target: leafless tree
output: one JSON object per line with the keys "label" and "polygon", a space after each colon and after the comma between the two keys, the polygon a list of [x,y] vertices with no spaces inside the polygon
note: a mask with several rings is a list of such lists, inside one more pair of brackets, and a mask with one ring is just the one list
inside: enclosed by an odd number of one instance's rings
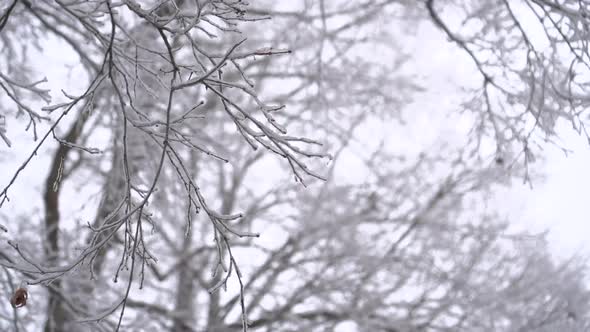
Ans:
{"label": "leafless tree", "polygon": [[[26,319],[7,306],[0,316],[7,329],[37,329],[42,325],[46,331],[112,330],[229,331],[250,329],[265,331],[328,331],[348,323],[374,331],[413,331],[542,330],[558,324],[564,328],[587,328],[587,292],[583,280],[584,262],[554,263],[541,235],[511,234],[499,214],[482,207],[493,187],[525,173],[540,144],[537,138],[552,141],[556,119],[564,117],[585,133],[581,112],[587,99],[579,73],[585,67],[585,8],[577,2],[525,1],[516,5],[506,1],[301,1],[289,5],[263,1],[250,5],[238,0],[40,2],[15,0],[0,8],[0,86],[2,93],[0,136],[9,148],[17,121],[11,115],[24,116],[36,143],[0,193],[0,207],[20,198],[11,194],[36,156],[51,147],[42,193],[43,209],[40,224],[18,222],[28,216],[3,217],[10,241],[2,245],[3,287],[7,295],[26,282],[32,299],[47,298],[47,307],[26,305],[46,320]],[[382,146],[357,156],[366,165],[368,179],[364,185],[339,184],[333,172],[354,142],[356,129],[371,118],[403,124],[403,107],[420,88],[418,82],[403,70],[411,56],[398,49],[390,22],[431,22],[469,57],[484,81],[464,107],[472,113],[473,129],[469,139],[458,147],[397,156]],[[42,76],[31,69],[31,52],[41,53],[48,40],[66,46],[79,58],[81,77],[74,88],[52,97]],[[521,15],[524,9],[536,14],[549,41],[548,52],[536,46]],[[94,206],[80,224],[66,218],[74,208],[68,205]],[[461,9],[467,26],[459,29],[447,21],[445,13]],[[497,145],[491,162],[481,145],[487,141]],[[267,188],[259,183],[261,175],[280,179]],[[274,241],[257,240],[258,232],[269,229]],[[385,57],[366,56],[370,48],[379,49]],[[278,155],[287,171],[271,166]],[[97,199],[83,187],[100,187]],[[73,205],[64,198],[79,197]]]}

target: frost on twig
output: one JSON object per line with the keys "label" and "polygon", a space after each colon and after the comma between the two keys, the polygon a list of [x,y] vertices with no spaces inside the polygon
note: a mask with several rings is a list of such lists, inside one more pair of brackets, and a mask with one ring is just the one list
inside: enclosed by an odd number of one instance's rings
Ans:
{"label": "frost on twig", "polygon": [[9,138],[7,137],[6,132],[7,132],[6,125],[6,118],[4,115],[0,115],[0,136],[8,147],[10,147],[13,145],[12,144]]}
{"label": "frost on twig", "polygon": [[[267,103],[261,91],[256,88],[256,79],[249,77],[249,66],[262,59],[272,62],[274,57],[289,56],[290,50],[248,40],[242,24],[268,20],[267,16],[248,15],[246,3],[232,0],[198,2],[186,1],[159,1],[148,6],[137,1],[57,2],[35,2],[23,0],[2,17],[1,25],[11,34],[22,33],[35,42],[38,35],[49,35],[60,40],[76,53],[89,77],[88,82],[80,81],[81,93],[74,93],[63,87],[62,93],[66,100],[52,103],[49,93],[42,85],[48,80],[28,80],[27,74],[17,78],[9,71],[0,71],[0,86],[18,113],[28,115],[37,143],[0,192],[0,206],[7,202],[13,186],[20,185],[22,172],[41,151],[53,141],[55,145],[43,192],[46,266],[37,262],[16,244],[12,247],[30,267],[29,282],[35,284],[58,284],[78,268],[88,265],[92,279],[105,268],[104,252],[113,246],[120,248],[114,279],[127,278],[122,300],[103,312],[119,315],[114,329],[121,330],[132,284],[144,285],[146,269],[157,261],[145,237],[146,227],[156,228],[162,213],[154,208],[171,188],[182,187],[189,202],[188,215],[201,210],[207,217],[218,256],[218,267],[229,265],[221,279],[224,284],[234,275],[241,284],[243,329],[247,329],[243,279],[232,246],[234,241],[259,236],[256,232],[240,229],[238,222],[244,215],[230,211],[218,212],[200,186],[201,180],[193,165],[187,165],[187,156],[195,154],[203,158],[231,163],[235,161],[224,146],[216,143],[215,136],[220,134],[202,126],[209,121],[223,121],[234,126],[234,132],[243,138],[242,144],[255,148],[259,146],[283,159],[300,183],[309,178],[323,179],[321,172],[307,165],[310,159],[327,158],[328,154],[317,149],[323,143],[293,133],[287,134],[289,123],[281,123],[275,115],[285,108],[283,104]],[[88,235],[81,250],[64,265],[57,258],[66,244],[60,241],[60,231],[64,223],[60,214],[61,194],[65,179],[79,167],[90,167],[104,173],[104,158],[110,159],[111,169],[104,182],[104,194],[94,220],[88,223]],[[111,142],[105,149],[91,147],[97,132],[110,136]],[[35,21],[30,32],[17,23],[25,18]],[[37,98],[47,104],[39,109],[31,106],[28,98]],[[38,136],[36,124],[45,120],[49,126]],[[52,324],[52,317],[64,309],[56,305],[47,323]],[[1,126],[0,135],[6,144],[11,143]],[[50,329],[63,330],[60,321]],[[50,295],[49,303],[57,301],[56,295]],[[12,48],[18,43],[12,41],[7,47]]]}

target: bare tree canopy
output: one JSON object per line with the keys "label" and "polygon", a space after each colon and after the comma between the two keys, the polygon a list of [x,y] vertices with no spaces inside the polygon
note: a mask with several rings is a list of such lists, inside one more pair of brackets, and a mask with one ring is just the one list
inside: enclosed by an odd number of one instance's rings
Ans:
{"label": "bare tree canopy", "polygon": [[[544,234],[514,230],[501,209],[494,205],[493,196],[516,180],[531,182],[535,175],[532,165],[547,144],[557,144],[556,124],[566,122],[590,140],[587,131],[590,5],[578,0],[340,0],[252,1],[231,0],[77,1],[0,0],[0,124],[2,179],[0,190],[0,291],[6,300],[0,304],[0,330],[13,331],[341,331],[590,331],[590,316],[585,257],[553,258]],[[407,45],[422,27],[432,27],[458,56],[455,70],[467,73],[458,107],[422,110],[420,114],[410,111],[414,102],[428,94],[416,57]],[[439,137],[433,146],[412,145],[404,133],[425,130],[416,124],[421,115],[429,122],[426,130],[435,131],[437,118],[453,123],[460,135]],[[431,58],[447,51],[432,49]]]}

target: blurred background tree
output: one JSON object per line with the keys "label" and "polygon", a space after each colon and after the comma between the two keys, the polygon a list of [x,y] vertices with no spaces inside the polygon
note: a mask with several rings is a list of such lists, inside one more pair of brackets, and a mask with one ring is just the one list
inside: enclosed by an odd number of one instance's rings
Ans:
{"label": "blurred background tree", "polygon": [[[259,1],[249,5],[239,0],[43,2],[16,0],[0,5],[0,91],[2,118],[0,133],[8,152],[19,156],[17,163],[2,159],[5,183],[0,195],[4,241],[0,244],[1,284],[6,300],[0,307],[0,328],[18,331],[237,331],[533,331],[589,329],[585,258],[553,259],[543,234],[514,231],[492,199],[499,189],[519,180],[531,181],[531,165],[546,144],[554,144],[556,121],[570,121],[577,132],[585,133],[587,46],[587,10],[579,1],[374,1]],[[435,26],[465,57],[457,59],[457,68],[470,68],[460,108],[426,109],[418,111],[408,105],[429,95],[414,55],[407,46],[422,25]],[[26,286],[30,296],[26,306],[15,310],[8,300],[19,286]],[[413,137],[435,137],[429,145]],[[56,50],[64,59],[46,56]]]}

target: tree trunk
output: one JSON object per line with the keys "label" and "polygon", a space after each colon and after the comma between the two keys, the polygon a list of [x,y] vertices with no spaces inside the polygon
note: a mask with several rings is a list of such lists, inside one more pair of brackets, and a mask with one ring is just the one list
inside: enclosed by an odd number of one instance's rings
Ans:
{"label": "tree trunk", "polygon": [[[235,200],[239,186],[239,178],[232,177],[233,182],[228,190],[225,190],[225,175],[222,168],[220,170],[220,188],[219,188],[222,199],[222,205],[220,211],[223,214],[230,214],[235,205]],[[207,325],[208,331],[219,331],[219,329],[223,327],[224,323],[220,314],[221,304],[220,289],[210,293],[209,299],[208,316]],[[216,276],[211,282],[211,286],[217,284],[224,277],[222,271],[219,271]],[[221,252],[225,254],[225,251]]]}
{"label": "tree trunk", "polygon": [[[44,201],[45,223],[45,229],[44,250],[47,264],[50,266],[57,266],[59,262],[59,253],[60,249],[59,240],[60,221],[59,202],[59,182],[63,173],[63,167],[72,148],[64,144],[60,144],[53,158],[50,170],[45,183],[45,189],[43,197]],[[68,312],[62,304],[59,298],[55,293],[51,292],[48,296],[47,319],[44,330],[46,332],[65,332],[65,322],[70,318]],[[81,113],[72,125],[64,140],[71,143],[77,143],[87,118],[84,113]],[[52,283],[58,290],[62,290],[62,284],[60,280],[56,280]]]}
{"label": "tree trunk", "polygon": [[[193,326],[195,322],[194,291],[194,273],[189,259],[188,263],[180,265],[179,278],[176,293],[176,298],[175,311],[178,315],[174,320],[174,325],[172,331],[177,332],[190,332],[194,331]],[[185,237],[183,244],[183,252],[188,252],[193,238],[189,235]]]}

